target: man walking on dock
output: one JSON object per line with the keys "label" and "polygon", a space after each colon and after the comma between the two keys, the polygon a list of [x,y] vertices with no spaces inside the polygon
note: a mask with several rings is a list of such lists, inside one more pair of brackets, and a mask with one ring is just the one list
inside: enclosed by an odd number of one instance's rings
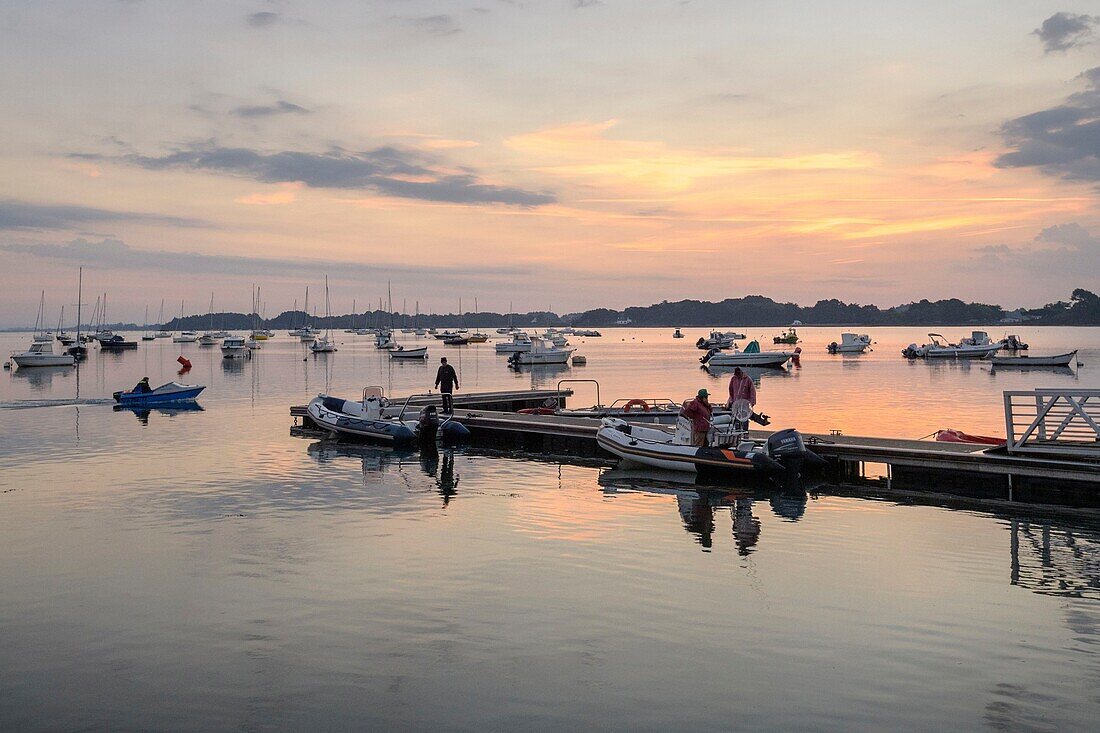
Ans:
{"label": "man walking on dock", "polygon": [[454,368],[447,363],[447,358],[443,356],[440,360],[440,365],[435,380],[435,386],[440,388],[442,396],[442,412],[448,414],[453,413],[453,402],[452,391],[459,388],[459,383],[457,374]]}

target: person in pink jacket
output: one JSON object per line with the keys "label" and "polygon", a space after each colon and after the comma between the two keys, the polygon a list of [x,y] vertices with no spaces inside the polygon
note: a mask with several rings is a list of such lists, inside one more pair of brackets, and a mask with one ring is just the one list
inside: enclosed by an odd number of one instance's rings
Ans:
{"label": "person in pink jacket", "polygon": [[[727,409],[731,409],[734,403],[741,398],[747,400],[751,408],[755,408],[757,400],[756,388],[752,378],[739,367],[736,367],[729,383],[729,398],[725,405]],[[753,410],[750,417],[751,420],[765,426],[770,423],[770,418],[766,415],[757,413]]]}
{"label": "person in pink jacket", "polygon": [[730,380],[728,390],[729,394],[729,398],[726,404],[726,408],[731,408],[734,402],[740,399],[746,399],[751,407],[755,407],[757,399],[756,388],[750,376],[743,372],[740,367],[736,367]]}

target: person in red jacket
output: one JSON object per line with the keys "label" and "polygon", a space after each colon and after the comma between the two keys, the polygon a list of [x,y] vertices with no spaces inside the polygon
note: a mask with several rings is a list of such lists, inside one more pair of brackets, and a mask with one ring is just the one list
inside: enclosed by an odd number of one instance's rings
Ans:
{"label": "person in red jacket", "polygon": [[711,424],[713,409],[708,400],[709,393],[705,388],[699,390],[696,397],[687,403],[684,407],[681,414],[691,419],[692,423],[692,445],[702,447],[707,446],[707,437]]}

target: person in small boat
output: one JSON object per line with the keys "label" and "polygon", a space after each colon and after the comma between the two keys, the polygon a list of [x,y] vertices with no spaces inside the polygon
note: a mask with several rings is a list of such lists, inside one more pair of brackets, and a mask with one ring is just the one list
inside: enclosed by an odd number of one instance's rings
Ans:
{"label": "person in small boat", "polygon": [[680,413],[692,420],[692,446],[703,447],[707,446],[707,436],[711,426],[713,409],[708,400],[709,392],[704,388],[698,391],[697,396],[688,402]]}
{"label": "person in small boat", "polygon": [[142,378],[132,390],[133,393],[138,394],[147,393],[152,391],[148,376]]}
{"label": "person in small boat", "polygon": [[435,380],[435,386],[440,389],[442,397],[442,412],[448,414],[453,413],[453,401],[452,392],[459,387],[459,382],[457,374],[454,368],[448,364],[446,356],[440,359],[440,365]]}

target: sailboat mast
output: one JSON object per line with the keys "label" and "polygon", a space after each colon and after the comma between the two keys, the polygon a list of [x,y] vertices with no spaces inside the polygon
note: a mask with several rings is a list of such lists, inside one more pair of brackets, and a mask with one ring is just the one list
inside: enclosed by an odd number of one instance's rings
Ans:
{"label": "sailboat mast", "polygon": [[78,312],[76,334],[76,339],[75,343],[78,347],[80,344],[80,340],[82,295],[82,267],[80,267],[78,271],[78,302],[77,304]]}

